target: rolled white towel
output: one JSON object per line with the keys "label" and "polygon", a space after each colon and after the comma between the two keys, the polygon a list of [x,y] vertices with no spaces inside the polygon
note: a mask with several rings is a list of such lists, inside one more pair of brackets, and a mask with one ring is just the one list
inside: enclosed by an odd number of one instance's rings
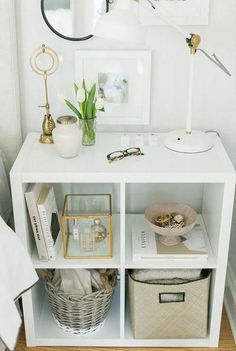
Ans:
{"label": "rolled white towel", "polygon": [[61,283],[60,290],[61,290],[66,293],[73,294],[78,294],[82,296],[87,295],[92,293],[91,274],[89,270],[83,269],[63,269],[61,270],[60,271],[61,279]]}
{"label": "rolled white towel", "polygon": [[101,277],[100,272],[96,271],[98,270],[93,269],[92,271],[91,269],[91,279],[92,287],[96,289],[97,290],[103,290],[104,288],[104,286],[101,280]]}
{"label": "rolled white towel", "polygon": [[133,279],[143,282],[163,279],[161,280],[167,279],[169,280],[174,278],[188,280],[195,280],[200,279],[201,275],[201,269],[166,269],[167,270],[161,269],[136,269],[135,271],[134,269],[131,275]]}

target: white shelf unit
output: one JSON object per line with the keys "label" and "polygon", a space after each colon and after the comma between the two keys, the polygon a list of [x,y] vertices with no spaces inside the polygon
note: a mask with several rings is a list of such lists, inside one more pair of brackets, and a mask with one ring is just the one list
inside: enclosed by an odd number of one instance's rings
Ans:
{"label": "white shelf unit", "polygon": [[[58,157],[54,145],[42,145],[38,143],[38,134],[33,133],[28,135],[11,172],[11,181],[16,231],[30,254],[35,268],[119,268],[120,279],[108,317],[103,327],[95,333],[82,336],[76,336],[65,333],[55,324],[50,311],[42,282],[40,282],[23,296],[23,303],[27,346],[91,346],[164,347],[214,347],[218,345],[228,253],[235,186],[235,171],[218,137],[212,133],[214,148],[208,152],[194,155],[174,153],[163,146],[164,135],[160,134],[158,146],[143,145],[142,149],[145,155],[141,157],[128,157],[121,161],[109,164],[106,159],[106,155],[113,151],[122,149],[120,143],[121,133],[98,133],[95,147],[83,147],[78,158],[68,160]],[[209,309],[208,337],[199,339],[134,339],[131,329],[126,281],[126,270],[132,268],[205,268],[212,269]],[[65,260],[61,250],[55,262],[42,262],[38,260],[24,197],[24,193],[29,183],[52,183],[56,190],[58,206],[60,207],[65,193],[111,193],[113,201],[113,225],[114,229],[113,258],[98,260]],[[143,220],[144,209],[152,203],[161,201],[175,201],[187,203],[198,211],[208,235],[212,251],[205,262],[187,259],[161,259],[140,263],[133,262],[131,252],[131,222]],[[129,135],[133,141],[133,135]]]}

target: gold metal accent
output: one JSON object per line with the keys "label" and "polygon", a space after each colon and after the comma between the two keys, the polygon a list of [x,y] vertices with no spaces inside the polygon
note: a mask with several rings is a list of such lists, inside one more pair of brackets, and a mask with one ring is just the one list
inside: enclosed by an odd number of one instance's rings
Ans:
{"label": "gold metal accent", "polygon": [[61,116],[57,118],[57,123],[61,125],[69,125],[77,123],[78,119],[74,116],[68,116],[64,115],[66,116]]}
{"label": "gold metal accent", "polygon": [[39,142],[45,144],[53,144],[52,132],[55,127],[56,126],[54,121],[51,115],[51,114],[44,116],[44,120],[42,126],[43,133],[42,133],[40,137]]}
{"label": "gold metal accent", "polygon": [[[39,142],[45,144],[53,144],[52,131],[56,126],[54,121],[50,113],[50,107],[48,93],[48,76],[54,73],[58,69],[59,63],[59,58],[56,52],[50,48],[46,47],[44,43],[41,47],[35,50],[30,59],[31,69],[38,74],[43,76],[44,82],[45,94],[46,100],[46,104],[38,107],[46,108],[46,112],[42,126],[43,132],[40,137]],[[48,55],[52,62],[50,66],[47,69],[42,67],[38,64],[38,60],[40,55]]]}
{"label": "gold metal accent", "polygon": [[198,48],[201,42],[201,38],[200,35],[196,34],[191,34],[191,35],[190,39],[186,39],[188,45],[190,49],[190,54],[192,55],[196,54]]}

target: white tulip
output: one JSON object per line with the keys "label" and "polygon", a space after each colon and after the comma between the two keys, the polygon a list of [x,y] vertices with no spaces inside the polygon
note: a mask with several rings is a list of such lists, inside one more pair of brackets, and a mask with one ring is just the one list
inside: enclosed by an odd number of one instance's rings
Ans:
{"label": "white tulip", "polygon": [[84,88],[79,88],[77,94],[77,99],[79,103],[83,103],[84,102],[86,97]]}
{"label": "white tulip", "polygon": [[100,110],[104,108],[104,100],[102,98],[98,98],[96,102],[95,106],[97,110]]}

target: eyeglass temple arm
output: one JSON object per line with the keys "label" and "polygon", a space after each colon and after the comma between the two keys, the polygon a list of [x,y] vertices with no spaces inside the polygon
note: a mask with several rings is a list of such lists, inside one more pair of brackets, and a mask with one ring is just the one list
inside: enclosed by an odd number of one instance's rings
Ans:
{"label": "eyeglass temple arm", "polygon": [[[153,1],[158,1],[156,0],[146,0],[154,11],[158,11],[158,13],[155,13],[161,20],[176,30],[182,35],[184,36],[188,46],[189,46],[190,50],[190,54],[196,54],[197,50],[201,52],[212,62],[226,74],[231,77],[231,74],[227,68],[225,66],[218,58],[215,53],[211,56],[204,50],[200,48],[199,47],[201,41],[201,37],[197,34],[187,33],[179,26],[175,24],[166,17],[166,15],[168,16],[169,15],[167,11],[166,10],[164,11],[160,4],[156,5],[155,6]],[[138,3],[140,3],[140,0],[132,0]]]}

